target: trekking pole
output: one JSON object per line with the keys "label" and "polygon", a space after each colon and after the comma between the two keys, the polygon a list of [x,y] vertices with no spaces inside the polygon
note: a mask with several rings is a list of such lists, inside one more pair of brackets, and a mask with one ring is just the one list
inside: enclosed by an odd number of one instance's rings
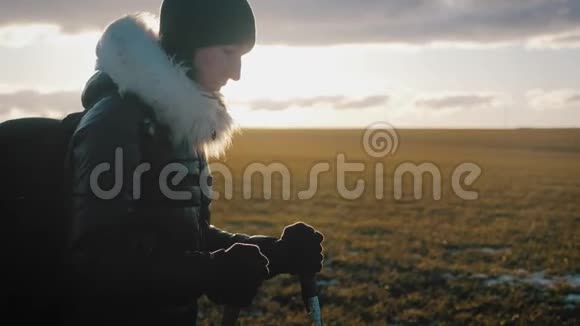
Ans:
{"label": "trekking pole", "polygon": [[[308,314],[310,315],[315,326],[322,326],[322,319],[315,276],[316,275],[301,275],[300,280],[302,297]],[[239,308],[231,306],[225,306],[222,322],[222,326],[235,326],[240,312]]]}
{"label": "trekking pole", "polygon": [[322,319],[319,299],[318,296],[318,292],[315,275],[313,274],[311,275],[300,275],[300,279],[302,296],[308,314],[310,315],[315,326],[322,326]]}

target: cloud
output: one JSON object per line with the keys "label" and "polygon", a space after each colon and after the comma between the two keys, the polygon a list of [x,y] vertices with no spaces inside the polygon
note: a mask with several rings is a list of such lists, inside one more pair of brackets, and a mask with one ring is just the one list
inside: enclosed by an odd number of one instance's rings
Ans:
{"label": "cloud", "polygon": [[296,98],[285,100],[275,100],[261,99],[245,102],[252,110],[283,111],[294,107],[303,108],[311,108],[317,106],[327,106],[337,110],[362,109],[368,109],[387,104],[389,99],[389,96],[376,95],[358,99],[348,98],[344,96],[326,96],[303,98]]}
{"label": "cloud", "polygon": [[569,31],[553,35],[546,36],[534,38],[529,41],[527,45],[531,48],[550,48],[554,49],[571,48],[580,48],[580,28],[575,30]]}
{"label": "cloud", "polygon": [[578,93],[575,95],[573,95],[569,98],[568,98],[567,102],[570,103],[575,103],[580,102],[580,92],[576,92]]}
{"label": "cloud", "polygon": [[348,100],[341,103],[337,103],[335,107],[337,109],[363,109],[375,107],[388,104],[387,103],[390,97],[386,96],[376,95],[378,96],[370,96],[363,99],[357,100],[352,100],[348,101]]}
{"label": "cloud", "polygon": [[56,25],[37,24],[33,25],[26,25],[22,26],[16,25],[0,27],[0,47],[16,48],[20,48],[30,44],[35,44],[44,43],[49,39],[53,39],[60,36],[60,28]]}
{"label": "cloud", "polygon": [[527,92],[526,97],[529,106],[536,111],[543,111],[562,110],[580,107],[580,90],[572,89],[561,89],[551,90],[535,89]]}
{"label": "cloud", "polygon": [[0,13],[0,25],[31,24],[56,24],[60,25],[68,32],[75,32],[86,29],[102,29],[110,21],[125,14],[141,11],[147,11],[158,14],[158,9],[162,0],[144,0],[122,1],[111,0],[89,1],[61,0],[52,0],[48,1],[44,0],[20,1],[0,0],[2,10]]}
{"label": "cloud", "polygon": [[436,111],[455,110],[492,107],[496,107],[499,103],[499,99],[497,95],[473,94],[457,94],[455,95],[423,96],[415,101],[415,106],[419,108]]}
{"label": "cloud", "polygon": [[576,44],[580,43],[580,32],[579,32],[576,34],[567,35],[557,38],[555,38],[554,43],[559,44]]}
{"label": "cloud", "polygon": [[16,118],[33,116],[52,117],[56,118],[65,116],[69,112],[77,111],[81,109],[80,96],[79,92],[65,92],[41,93],[31,90],[26,90],[10,93],[0,93],[0,121]]}
{"label": "cloud", "polygon": [[100,36],[100,32],[87,32],[72,34],[63,33],[62,27],[55,24],[29,24],[27,25],[18,25],[0,26],[0,48],[18,49],[33,46],[50,46],[55,47],[70,44],[86,44],[90,43],[93,48]]}
{"label": "cloud", "polygon": [[[580,1],[573,0],[357,0],[250,0],[256,15],[259,35],[258,42],[264,44],[319,45],[354,43],[385,43],[424,44],[452,42],[462,42],[492,44],[506,42],[526,42],[534,38],[558,35],[580,28]],[[89,28],[101,29],[114,18],[136,11],[149,11],[157,14],[161,0],[121,1],[105,0],[88,2],[68,0],[3,1],[0,16],[0,24],[47,23],[56,23],[64,27],[66,32]]]}
{"label": "cloud", "polygon": [[275,42],[276,35],[285,35],[284,39],[291,42],[316,43],[346,43],[355,42],[423,44],[437,42],[465,42],[488,43],[519,41],[541,35],[559,33],[580,26],[580,4],[574,0],[531,0],[527,1],[513,0],[409,0],[387,1],[376,0],[358,1],[308,1],[304,0],[289,2],[282,0],[272,0],[264,12],[266,23],[271,23],[263,36],[267,39]]}

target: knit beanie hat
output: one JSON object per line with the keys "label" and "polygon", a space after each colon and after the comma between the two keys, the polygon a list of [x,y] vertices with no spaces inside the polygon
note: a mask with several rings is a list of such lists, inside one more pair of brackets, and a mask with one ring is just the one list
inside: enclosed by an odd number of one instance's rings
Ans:
{"label": "knit beanie hat", "polygon": [[245,44],[250,51],[254,46],[256,35],[255,22],[252,10],[247,0],[163,0],[160,11],[160,19],[159,36],[161,45],[168,55],[174,57],[191,68],[191,60],[195,49],[208,46],[231,44]]}

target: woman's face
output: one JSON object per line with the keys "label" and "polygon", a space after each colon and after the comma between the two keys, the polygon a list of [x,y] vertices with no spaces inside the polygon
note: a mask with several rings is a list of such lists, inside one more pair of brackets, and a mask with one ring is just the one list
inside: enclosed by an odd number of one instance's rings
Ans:
{"label": "woman's face", "polygon": [[211,91],[218,91],[231,79],[237,81],[240,79],[241,69],[241,57],[247,50],[241,45],[235,45],[223,45],[200,48],[195,52],[193,61],[196,74],[195,78],[199,85],[205,89]]}

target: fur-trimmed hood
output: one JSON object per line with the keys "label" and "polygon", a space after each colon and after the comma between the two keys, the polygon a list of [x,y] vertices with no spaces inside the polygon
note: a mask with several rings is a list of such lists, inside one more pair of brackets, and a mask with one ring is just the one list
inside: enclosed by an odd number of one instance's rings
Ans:
{"label": "fur-trimmed hood", "polygon": [[137,14],[123,17],[113,22],[107,27],[98,43],[96,51],[97,58],[96,69],[108,75],[118,88],[119,93],[131,93],[137,96],[146,104],[153,108],[158,122],[169,127],[173,144],[180,147],[184,142],[196,148],[204,150],[208,156],[219,156],[229,146],[233,133],[237,130],[220,94],[205,92],[187,76],[187,68],[167,56],[159,44],[157,27],[156,18],[148,14]]}

